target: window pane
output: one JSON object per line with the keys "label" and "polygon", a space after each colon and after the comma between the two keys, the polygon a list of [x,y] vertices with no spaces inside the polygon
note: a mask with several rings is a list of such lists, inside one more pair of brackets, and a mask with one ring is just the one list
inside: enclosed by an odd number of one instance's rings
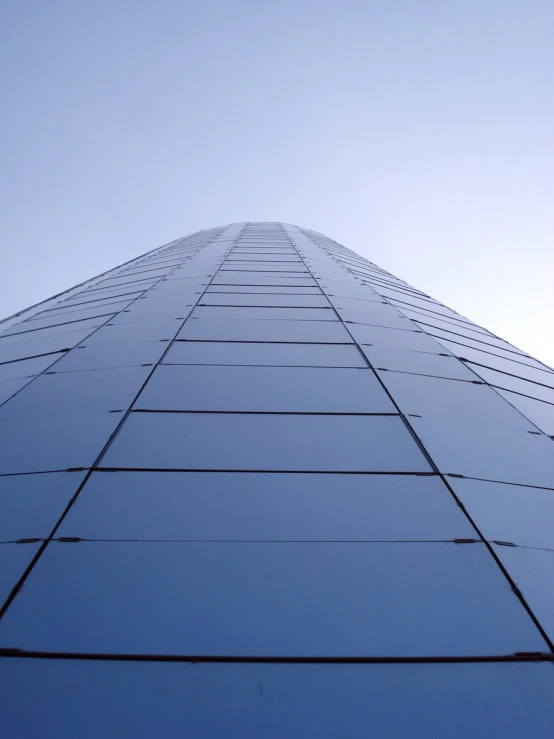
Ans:
{"label": "window pane", "polygon": [[322,292],[316,285],[305,287],[284,286],[230,285],[215,285],[211,284],[206,289],[206,294],[215,293],[219,294],[246,293],[258,295],[270,294],[311,295],[316,295],[321,296]]}
{"label": "window pane", "polygon": [[[273,473],[97,472],[90,477],[56,535],[90,539],[244,541],[338,541],[449,540],[475,537],[475,531],[447,488],[438,477],[401,475],[344,475]],[[48,476],[25,476],[31,478]]]}
{"label": "window pane", "polygon": [[201,306],[194,310],[193,317],[201,319],[236,319],[257,320],[264,319],[273,320],[277,319],[295,321],[311,320],[316,321],[339,321],[335,312],[329,305],[327,308],[257,307],[215,306]]}
{"label": "window pane", "polygon": [[24,377],[26,378],[21,378],[0,382],[0,415],[2,412],[2,408],[1,406],[33,379],[32,377]]}
{"label": "window pane", "polygon": [[520,485],[513,485],[469,479],[449,478],[449,483],[484,536],[491,541],[499,540],[517,545],[550,549],[554,550],[554,529],[552,525],[554,518],[554,490],[528,487]]}
{"label": "window pane", "polygon": [[340,344],[317,344],[224,342],[176,341],[171,346],[164,360],[165,364],[195,364],[240,365],[293,366],[334,367],[368,367],[362,356],[354,345]]}
{"label": "window pane", "polygon": [[410,422],[429,453],[442,472],[500,481],[542,486],[551,486],[554,466],[554,447],[550,439],[542,435],[535,435],[536,429],[492,389],[484,385],[391,372],[382,374],[383,381],[402,411],[410,415]]}
{"label": "window pane", "polygon": [[239,367],[174,365],[157,367],[135,404],[135,409],[159,410],[193,410],[279,412],[368,413],[397,413],[395,408],[373,372],[369,369],[286,367]]}
{"label": "window pane", "polygon": [[72,544],[54,542],[49,545],[0,623],[2,645],[34,650],[163,654],[286,656],[394,655],[403,656],[511,654],[517,651],[544,651],[547,646],[484,544],[462,545],[451,543],[271,543],[86,542]]}
{"label": "window pane", "polygon": [[196,339],[222,341],[307,342],[325,343],[353,343],[346,329],[338,322],[328,321],[289,321],[271,320],[195,319],[191,318],[185,324],[179,333],[177,339]]}
{"label": "window pane", "polygon": [[2,563],[0,570],[0,602],[2,605],[18,582],[38,550],[42,543],[36,543],[17,544],[13,543],[0,543],[0,556]]}
{"label": "window pane", "polygon": [[123,413],[85,413],[77,415],[73,414],[0,421],[0,446],[4,454],[0,458],[0,474],[6,474],[65,470],[69,468],[89,467],[94,461],[121,420]]}
{"label": "window pane", "polygon": [[91,334],[95,329],[87,328],[50,335],[43,338],[37,338],[35,337],[31,340],[15,342],[5,345],[0,344],[0,362],[9,362],[34,357],[39,355],[55,353],[75,346]]}
{"label": "window pane", "polygon": [[230,285],[273,286],[308,287],[317,287],[317,283],[312,278],[294,278],[282,276],[266,277],[261,277],[255,273],[249,273],[249,275],[241,276],[235,273],[218,274],[212,281],[211,285]]}
{"label": "window pane", "polygon": [[225,294],[211,293],[204,295],[201,299],[200,306],[266,306],[300,308],[331,308],[330,303],[324,295],[308,295],[268,294]]}
{"label": "window pane", "polygon": [[66,372],[103,369],[115,367],[126,367],[156,364],[168,346],[167,342],[159,341],[150,342],[142,341],[133,343],[123,343],[119,345],[106,345],[78,347],[64,355],[55,367],[55,372]]}
{"label": "window pane", "polygon": [[367,326],[360,324],[349,324],[348,328],[355,340],[361,344],[370,344],[378,346],[385,346],[389,348],[418,351],[423,352],[439,353],[443,351],[443,347],[431,337],[424,333],[408,330],[402,330],[373,326]]}
{"label": "window pane", "polygon": [[515,547],[509,547],[493,544],[493,548],[525,600],[550,639],[554,639],[554,592],[552,588],[552,583],[554,579],[554,552],[535,548]]}
{"label": "window pane", "polygon": [[4,382],[10,380],[29,377],[39,374],[59,359],[63,355],[59,354],[49,354],[47,355],[25,360],[10,362],[6,364],[0,364],[0,382]]}
{"label": "window pane", "polygon": [[382,344],[373,346],[361,345],[361,349],[374,368],[419,374],[471,381],[477,380],[477,376],[461,361],[451,356],[442,356],[438,354],[389,348]]}
{"label": "window pane", "polygon": [[105,467],[228,470],[353,471],[428,472],[430,467],[403,423],[397,416],[258,415],[182,413],[132,413],[102,461]]}
{"label": "window pane", "polygon": [[149,367],[127,367],[121,368],[65,373],[47,374],[37,378],[23,391],[13,398],[0,409],[0,419],[34,417],[46,415],[78,414],[87,412],[120,410],[127,409],[151,371]]}
{"label": "window pane", "polygon": [[43,474],[0,476],[0,541],[14,541],[18,539],[48,537],[84,478],[85,472],[63,472]]}
{"label": "window pane", "polygon": [[497,392],[524,416],[538,428],[546,434],[550,436],[554,436],[554,405],[503,390],[497,389]]}

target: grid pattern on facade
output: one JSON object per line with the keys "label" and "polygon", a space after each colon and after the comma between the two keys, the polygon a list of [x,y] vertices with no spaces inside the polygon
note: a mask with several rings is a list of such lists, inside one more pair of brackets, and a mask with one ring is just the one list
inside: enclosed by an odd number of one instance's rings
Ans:
{"label": "grid pattern on facade", "polygon": [[256,736],[263,726],[267,736],[472,736],[547,737],[553,732],[554,550],[554,370],[322,234],[281,223],[241,223],[204,231],[173,242],[0,324],[0,650],[0,683],[6,697],[8,736],[35,736],[47,729],[59,736]]}

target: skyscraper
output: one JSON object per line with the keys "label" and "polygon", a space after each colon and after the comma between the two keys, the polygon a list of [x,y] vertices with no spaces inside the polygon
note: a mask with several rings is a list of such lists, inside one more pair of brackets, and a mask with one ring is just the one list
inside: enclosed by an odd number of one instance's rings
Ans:
{"label": "skyscraper", "polygon": [[320,233],[281,223],[237,223],[181,238],[0,323],[0,599],[0,724],[5,737],[318,737],[494,737],[541,738],[554,736],[554,370]]}

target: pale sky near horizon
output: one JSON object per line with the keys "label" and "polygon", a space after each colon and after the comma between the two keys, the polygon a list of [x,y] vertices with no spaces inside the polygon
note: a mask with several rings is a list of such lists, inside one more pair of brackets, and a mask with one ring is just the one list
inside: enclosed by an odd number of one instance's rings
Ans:
{"label": "pale sky near horizon", "polygon": [[550,0],[283,0],[279,3],[235,0],[111,0],[0,0],[1,118],[0,318],[185,234],[232,221],[281,220],[319,230],[544,361],[554,366],[554,3]]}

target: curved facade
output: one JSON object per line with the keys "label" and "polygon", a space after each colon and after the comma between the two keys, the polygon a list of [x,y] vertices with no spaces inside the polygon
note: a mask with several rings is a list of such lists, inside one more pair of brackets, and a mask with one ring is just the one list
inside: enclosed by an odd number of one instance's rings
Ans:
{"label": "curved facade", "polygon": [[0,323],[0,719],[5,737],[263,737],[544,738],[554,735],[554,370],[325,236],[293,225],[277,223],[235,223],[179,239]]}

